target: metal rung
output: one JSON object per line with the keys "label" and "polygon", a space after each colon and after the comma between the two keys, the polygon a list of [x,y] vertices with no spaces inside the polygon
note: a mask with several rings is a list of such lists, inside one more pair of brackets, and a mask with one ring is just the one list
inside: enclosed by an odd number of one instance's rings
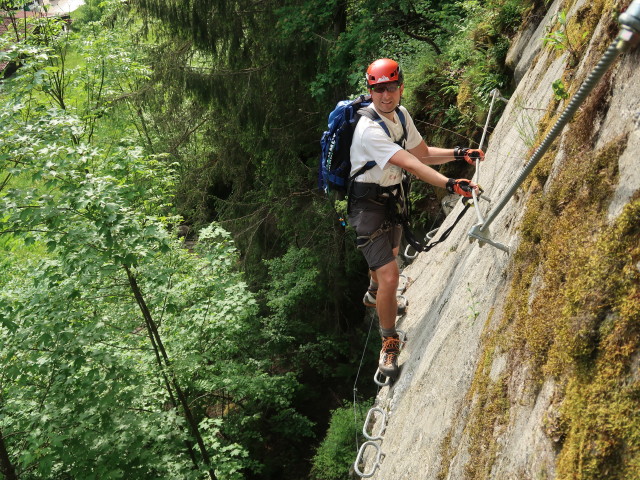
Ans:
{"label": "metal rung", "polygon": [[405,274],[401,273],[399,275],[399,284],[397,290],[398,292],[402,293],[406,290],[407,284],[409,279],[408,278]]}
{"label": "metal rung", "polygon": [[398,304],[403,303],[404,305],[404,309],[402,314],[401,315],[399,314],[397,315],[401,316],[405,314],[409,305],[408,301],[405,296],[401,294],[396,296],[396,300]]}
{"label": "metal rung", "polygon": [[[406,259],[410,260],[414,260],[420,252],[417,251],[413,254],[410,253],[410,251],[413,247],[410,245],[406,245],[403,255]],[[424,241],[425,245],[429,243],[435,236],[439,230],[439,227],[430,231],[425,235],[425,239]]]}
{"label": "metal rung", "polygon": [[390,385],[391,381],[391,379],[382,374],[382,373],[378,368],[375,373],[373,378],[375,383],[379,386],[382,387]]}
{"label": "metal rung", "polygon": [[[362,431],[365,438],[372,441],[379,440],[383,439],[383,434],[386,427],[386,412],[378,407],[372,407],[369,411],[365,420]],[[378,434],[374,436],[373,433],[370,436],[367,431],[367,427],[371,421],[371,417],[376,411],[382,415],[382,426]]]}
{"label": "metal rung", "polygon": [[418,256],[419,252],[417,250],[413,255],[409,253],[412,248],[411,245],[407,245],[404,251],[403,255],[406,259],[410,260],[414,260]]}
{"label": "metal rung", "polygon": [[[354,463],[354,469],[357,475],[363,478],[369,478],[373,476],[375,472],[376,468],[378,468],[380,464],[380,460],[382,453],[380,446],[376,443],[372,441],[368,441],[363,443],[358,452],[357,458]],[[359,464],[362,460],[364,452],[368,446],[373,446],[377,452],[374,464],[372,470],[364,473],[359,470]]]}
{"label": "metal rung", "polygon": [[431,241],[435,236],[439,230],[439,227],[428,232],[425,237],[425,243],[427,243]]}

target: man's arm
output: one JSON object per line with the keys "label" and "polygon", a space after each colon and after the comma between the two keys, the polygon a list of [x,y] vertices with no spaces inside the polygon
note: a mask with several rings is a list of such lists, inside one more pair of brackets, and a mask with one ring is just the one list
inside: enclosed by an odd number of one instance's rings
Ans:
{"label": "man's arm", "polygon": [[432,185],[445,188],[448,178],[443,175],[419,160],[412,152],[419,148],[417,147],[410,152],[406,150],[399,150],[390,158],[388,162],[401,168],[414,175],[421,180]]}
{"label": "man's arm", "polygon": [[[447,188],[447,183],[455,181],[446,177],[421,161],[408,151],[404,150],[398,150],[387,162],[395,165],[412,174],[421,180],[432,185],[443,188]],[[479,190],[476,184],[465,179],[461,179],[460,181],[468,182],[468,185],[478,193]],[[456,193],[466,196],[470,196],[468,189],[466,192],[456,191]]]}
{"label": "man's arm", "polygon": [[436,147],[428,147],[423,139],[417,146],[409,150],[410,153],[425,165],[440,165],[455,160],[454,156],[453,149],[448,149]]}

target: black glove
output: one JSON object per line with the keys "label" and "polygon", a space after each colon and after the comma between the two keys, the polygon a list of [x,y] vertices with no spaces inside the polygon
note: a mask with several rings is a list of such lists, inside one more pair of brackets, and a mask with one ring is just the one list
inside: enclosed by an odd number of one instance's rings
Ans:
{"label": "black glove", "polygon": [[457,160],[463,160],[472,165],[475,165],[475,161],[478,157],[482,161],[484,161],[484,152],[479,149],[468,149],[470,148],[456,146],[454,149],[454,158]]}
{"label": "black glove", "polygon": [[470,180],[464,179],[456,179],[450,178],[446,184],[446,188],[449,193],[454,193],[462,196],[471,198],[473,189],[470,184]]}

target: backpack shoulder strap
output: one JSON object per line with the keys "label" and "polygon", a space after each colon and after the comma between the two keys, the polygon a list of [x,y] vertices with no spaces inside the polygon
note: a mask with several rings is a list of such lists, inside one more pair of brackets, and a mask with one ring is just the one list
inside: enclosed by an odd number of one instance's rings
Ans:
{"label": "backpack shoulder strap", "polygon": [[400,140],[404,143],[405,143],[408,136],[408,134],[406,126],[406,118],[404,114],[401,110],[399,106],[397,107],[396,108],[396,112],[401,123],[403,131],[403,138]]}
{"label": "backpack shoulder strap", "polygon": [[383,120],[376,111],[368,108],[364,108],[359,111],[359,115],[364,116],[372,120],[382,127],[382,128],[389,137],[391,137],[390,131],[387,126]]}
{"label": "backpack shoulder strap", "polygon": [[[387,135],[387,136],[391,137],[389,129],[384,121],[376,111],[368,108],[364,108],[357,113],[361,116],[364,116],[374,121],[379,125],[380,125]],[[403,136],[397,143],[404,148],[404,144],[406,143],[407,135],[406,122],[406,118],[402,111],[397,106],[396,112],[400,121],[403,131]]]}

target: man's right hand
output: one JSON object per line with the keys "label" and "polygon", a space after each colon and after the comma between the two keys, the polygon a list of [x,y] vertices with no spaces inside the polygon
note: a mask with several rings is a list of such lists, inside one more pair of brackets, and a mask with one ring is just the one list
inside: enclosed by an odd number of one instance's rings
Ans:
{"label": "man's right hand", "polygon": [[474,190],[478,191],[479,187],[474,183],[467,179],[455,179],[451,178],[447,181],[446,188],[449,193],[454,193],[465,197],[472,198],[472,191]]}

